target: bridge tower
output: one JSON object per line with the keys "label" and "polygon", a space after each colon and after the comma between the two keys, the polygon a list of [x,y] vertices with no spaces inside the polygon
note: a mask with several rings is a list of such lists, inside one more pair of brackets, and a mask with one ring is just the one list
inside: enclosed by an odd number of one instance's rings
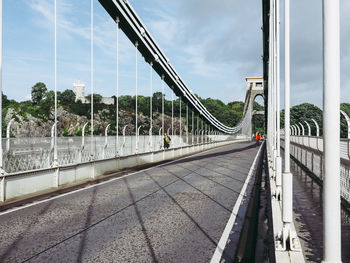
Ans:
{"label": "bridge tower", "polygon": [[246,77],[247,88],[244,107],[244,114],[247,114],[247,123],[248,125],[243,126],[242,130],[242,134],[246,134],[248,137],[252,138],[252,116],[255,114],[264,114],[261,112],[257,111],[253,111],[253,107],[255,98],[260,95],[261,96],[265,99],[264,96],[264,84],[263,86],[264,81],[263,78],[259,77]]}

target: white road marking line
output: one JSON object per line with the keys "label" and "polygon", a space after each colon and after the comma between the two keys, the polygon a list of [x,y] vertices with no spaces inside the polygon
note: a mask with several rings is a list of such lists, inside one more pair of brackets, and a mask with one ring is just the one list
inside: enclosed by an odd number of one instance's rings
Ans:
{"label": "white road marking line", "polygon": [[[122,179],[129,176],[144,172],[145,171],[159,167],[166,164],[170,164],[177,161],[186,159],[207,152],[219,149],[220,148],[230,145],[231,144],[227,144],[227,145],[220,146],[215,148],[206,150],[198,153],[171,161],[154,166],[135,172],[128,174],[115,178],[107,180],[97,184],[93,184],[80,189],[79,189],[65,193],[49,198],[31,203],[18,207],[13,208],[2,212],[0,212],[0,216],[8,214],[17,211],[30,207],[53,200],[72,194],[82,191],[88,190],[88,189],[108,183],[112,182],[113,181]],[[238,141],[236,142],[232,142],[234,143],[247,142],[245,141]]]}
{"label": "white road marking line", "polygon": [[258,157],[262,148],[263,144],[262,144],[259,149],[256,155],[247,177],[235,204],[233,208],[233,210],[224,230],[216,248],[214,253],[210,262],[213,263],[219,263],[221,259],[224,250],[231,230],[235,222],[237,214],[243,199],[244,195],[245,192],[251,177],[255,169],[254,168]]}

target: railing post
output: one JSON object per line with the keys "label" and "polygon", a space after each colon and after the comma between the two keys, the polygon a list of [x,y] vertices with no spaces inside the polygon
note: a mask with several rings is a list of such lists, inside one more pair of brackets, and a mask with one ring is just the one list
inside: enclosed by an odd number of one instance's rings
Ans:
{"label": "railing post", "polygon": [[87,121],[83,126],[82,131],[82,140],[80,154],[79,159],[81,159],[77,162],[82,162],[83,155],[83,151],[85,146],[85,129],[88,123]]}
{"label": "railing post", "polygon": [[162,131],[163,127],[162,126],[159,130],[159,136],[161,141],[160,142],[160,149],[164,150],[165,149],[164,146],[164,134],[162,137]]}
{"label": "railing post", "polygon": [[305,136],[305,131],[304,127],[301,122],[297,123],[299,124],[302,130],[302,136]]}
{"label": "railing post", "polygon": [[340,112],[345,118],[347,123],[348,133],[347,138],[350,139],[350,119],[349,117],[344,111],[340,110]]}
{"label": "railing post", "polygon": [[205,143],[204,142],[204,133],[203,135],[204,130],[203,123],[203,118],[202,120],[201,130],[202,134],[201,139],[201,144]]}
{"label": "railing post", "polygon": [[316,120],[315,119],[311,119],[314,123],[316,127],[316,136],[319,137],[319,126]]}
{"label": "railing post", "polygon": [[[56,167],[58,165],[57,156],[57,147],[56,149],[57,144],[56,141],[57,137],[55,137],[55,127],[57,123],[57,122],[53,124],[51,128],[51,143],[50,156],[53,150],[54,157],[53,158],[53,162],[51,165],[50,161],[50,157],[48,160],[48,167]],[[56,154],[55,152],[56,150]],[[55,158],[56,156],[56,160]]]}
{"label": "railing post", "polygon": [[308,128],[308,136],[311,136],[311,128],[308,122],[306,121],[304,121],[306,124]]}
{"label": "railing post", "polygon": [[[10,132],[11,126],[15,119],[13,117],[9,122],[7,126],[6,133],[6,152],[9,152],[10,148]],[[1,137],[0,139],[1,141]]]}
{"label": "railing post", "polygon": [[106,157],[106,151],[108,144],[108,129],[110,126],[110,124],[108,124],[105,129],[105,143],[103,149],[103,159],[107,158]]}
{"label": "railing post", "polygon": [[[140,127],[141,129],[142,125],[140,125],[137,130],[137,134],[136,139],[137,150],[138,150],[139,150],[139,146],[138,148],[139,143],[139,139]],[[138,151],[135,153],[137,154],[138,152]]]}
{"label": "railing post", "polygon": [[152,134],[152,126],[149,130],[149,143],[150,147],[149,151],[152,152],[153,150]]}
{"label": "railing post", "polygon": [[341,229],[340,206],[340,142],[339,138],[340,130],[340,42],[339,15],[339,0],[323,0],[323,95],[323,129],[324,147],[323,151],[324,159],[323,197],[324,254],[323,262],[341,262]]}
{"label": "railing post", "polygon": [[[310,147],[310,140],[311,132],[311,128],[308,122],[307,121],[303,121],[306,123],[308,130],[308,147]],[[304,146],[304,143],[303,144]]]}
{"label": "railing post", "polygon": [[125,125],[123,129],[123,143],[121,149],[121,154],[123,157],[124,153],[124,149],[126,142],[125,136],[126,130],[126,129],[128,125]]}

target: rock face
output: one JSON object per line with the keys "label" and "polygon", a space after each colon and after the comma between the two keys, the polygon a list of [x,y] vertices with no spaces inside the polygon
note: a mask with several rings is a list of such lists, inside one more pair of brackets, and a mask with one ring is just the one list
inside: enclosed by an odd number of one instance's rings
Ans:
{"label": "rock face", "polygon": [[[14,119],[11,126],[11,136],[18,137],[47,137],[51,136],[51,130],[54,123],[54,113],[52,110],[51,113],[50,120],[44,120],[28,114],[24,117],[17,113],[13,108],[9,108],[4,119],[6,125],[11,121],[9,120]],[[58,123],[57,128],[58,136],[81,136],[83,124],[90,123],[90,119],[85,116],[80,116],[69,112],[62,107],[58,107],[57,114]],[[111,120],[105,117],[110,115],[108,109],[104,109],[94,113],[94,130],[96,135],[104,135],[104,131],[108,124],[113,123],[108,131],[108,134],[115,135],[115,120]],[[122,134],[123,128],[127,124],[126,133],[128,135],[135,134],[135,116],[133,112],[125,111],[119,111],[119,134]],[[140,127],[140,135],[145,134],[149,134],[150,124],[150,117],[140,114],[138,117],[138,127]],[[153,134],[158,134],[159,130],[162,126],[162,116],[158,113],[153,113]],[[171,116],[164,115],[164,120],[165,132],[170,128],[171,130]],[[173,118],[174,131],[176,128],[176,134],[179,134],[180,123],[179,118]],[[181,118],[183,134],[186,130],[186,122],[185,118]],[[88,133],[90,128],[88,124],[85,133]]]}

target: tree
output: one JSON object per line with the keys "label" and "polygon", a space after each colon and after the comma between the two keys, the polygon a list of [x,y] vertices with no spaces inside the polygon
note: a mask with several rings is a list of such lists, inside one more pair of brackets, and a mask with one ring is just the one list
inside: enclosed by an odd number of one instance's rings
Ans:
{"label": "tree", "polygon": [[45,94],[47,91],[46,85],[42,82],[37,82],[32,88],[31,95],[33,104],[37,104],[44,98]]}
{"label": "tree", "polygon": [[135,108],[135,106],[134,108],[135,103],[134,99],[129,95],[123,95],[125,96],[120,96],[118,100],[119,102],[119,109],[127,110],[131,110]]}
{"label": "tree", "polygon": [[[101,104],[102,100],[103,96],[102,98],[102,95],[98,94],[93,94],[93,102],[96,106],[96,104]],[[91,104],[91,94],[88,95],[84,97],[87,99]]]}
{"label": "tree", "polygon": [[154,111],[158,112],[162,112],[162,93],[160,92],[155,92],[154,94],[153,92],[153,97],[152,102]]}
{"label": "tree", "polygon": [[58,101],[59,101],[61,105],[70,105],[74,103],[75,103],[76,96],[74,92],[72,90],[68,89],[58,95]]}
{"label": "tree", "polygon": [[7,97],[3,92],[2,95],[2,107],[4,107],[4,108],[8,106],[10,103],[10,102]]}

